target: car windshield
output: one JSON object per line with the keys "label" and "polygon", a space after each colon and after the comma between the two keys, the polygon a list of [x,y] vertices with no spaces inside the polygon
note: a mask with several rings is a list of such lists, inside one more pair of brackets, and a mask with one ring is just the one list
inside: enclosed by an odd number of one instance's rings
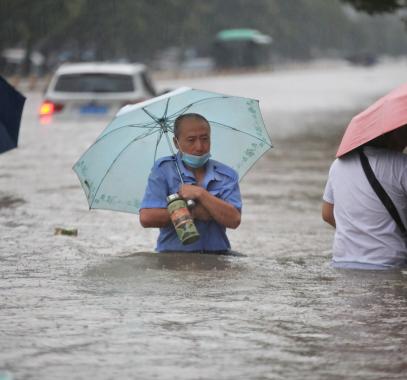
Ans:
{"label": "car windshield", "polygon": [[96,92],[100,93],[111,92],[130,92],[134,91],[134,82],[132,76],[128,75],[118,74],[94,73],[83,73],[81,74],[66,74],[59,76],[59,77],[55,86],[55,91],[64,92]]}

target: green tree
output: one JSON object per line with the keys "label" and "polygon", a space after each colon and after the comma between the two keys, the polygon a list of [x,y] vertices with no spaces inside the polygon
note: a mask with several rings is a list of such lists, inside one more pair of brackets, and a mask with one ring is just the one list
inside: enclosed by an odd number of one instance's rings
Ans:
{"label": "green tree", "polygon": [[43,0],[39,1],[23,0],[1,0],[0,5],[0,34],[2,38],[0,47],[6,45],[6,43],[18,43],[24,48],[26,53],[23,68],[23,73],[27,74],[30,70],[30,56],[35,46],[45,44],[57,34],[66,28],[69,24],[72,18],[76,17],[79,13],[84,0]]}
{"label": "green tree", "polygon": [[368,12],[391,11],[406,5],[407,0],[329,0],[204,0],[15,0],[0,0],[0,52],[4,47],[17,46],[23,47],[27,50],[26,72],[29,68],[29,54],[34,49],[38,49],[46,55],[56,56],[61,52],[74,53],[73,60],[84,60],[83,53],[89,53],[87,59],[110,60],[124,59],[135,61],[149,61],[158,53],[169,47],[176,46],[182,50],[192,48],[204,55],[210,55],[216,32],[228,28],[254,28],[273,37],[272,51],[274,56],[285,58],[307,59],[331,52],[356,51],[365,45],[382,53],[393,51],[402,52],[405,48],[399,26],[395,26],[394,19],[386,19],[387,23],[368,15],[355,21],[344,10],[344,4],[354,4],[357,9],[364,7]]}
{"label": "green tree", "polygon": [[354,8],[360,11],[364,11],[370,14],[380,13],[393,12],[405,7],[407,7],[407,0],[342,0],[343,2],[351,4]]}

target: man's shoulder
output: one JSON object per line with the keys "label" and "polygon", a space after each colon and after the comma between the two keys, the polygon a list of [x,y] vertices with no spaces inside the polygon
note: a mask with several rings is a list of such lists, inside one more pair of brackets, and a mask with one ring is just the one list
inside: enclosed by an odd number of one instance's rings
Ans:
{"label": "man's shoulder", "polygon": [[169,164],[174,162],[175,161],[175,157],[173,156],[163,156],[165,157],[161,157],[155,161],[154,166],[154,168],[158,168],[167,166]]}
{"label": "man's shoulder", "polygon": [[399,161],[404,163],[407,162],[407,155],[402,152],[385,148],[373,147],[369,146],[364,149],[365,154],[380,157],[381,160]]}
{"label": "man's shoulder", "polygon": [[405,153],[397,151],[391,151],[391,154],[394,160],[395,160],[398,162],[405,168],[407,163],[407,156]]}
{"label": "man's shoulder", "polygon": [[239,176],[236,170],[229,166],[225,164],[215,160],[211,160],[214,170],[215,171],[220,174],[230,178],[233,179],[238,179]]}
{"label": "man's shoulder", "polygon": [[339,166],[340,166],[347,161],[348,157],[344,158],[338,158],[334,159],[329,168],[329,172],[331,173]]}
{"label": "man's shoulder", "polygon": [[376,159],[380,164],[386,171],[391,170],[394,172],[398,173],[402,172],[406,172],[407,168],[407,155],[402,152],[397,151],[388,149],[380,148],[369,147],[369,150],[366,150],[366,152],[375,155]]}
{"label": "man's shoulder", "polygon": [[402,178],[407,178],[407,155],[402,152],[396,151],[389,151],[388,157],[389,157],[387,166],[386,171],[386,175],[391,175],[390,179],[394,180],[396,177],[398,182]]}

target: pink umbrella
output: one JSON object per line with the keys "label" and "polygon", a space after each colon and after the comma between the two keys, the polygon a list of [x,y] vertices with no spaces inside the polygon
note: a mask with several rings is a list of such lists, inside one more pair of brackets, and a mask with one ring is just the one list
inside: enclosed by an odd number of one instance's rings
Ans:
{"label": "pink umbrella", "polygon": [[384,134],[407,124],[407,82],[401,86],[395,89],[375,102],[365,110],[357,115],[352,119],[345,132],[335,157],[340,157],[354,149]]}

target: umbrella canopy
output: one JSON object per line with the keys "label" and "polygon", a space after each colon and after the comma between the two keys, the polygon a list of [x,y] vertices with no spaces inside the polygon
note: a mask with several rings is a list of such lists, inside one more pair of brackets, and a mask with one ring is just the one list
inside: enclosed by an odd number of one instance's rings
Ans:
{"label": "umbrella canopy", "polygon": [[174,150],[172,143],[174,121],[179,116],[186,113],[199,113],[209,121],[211,128],[211,158],[235,168],[241,179],[249,169],[271,146],[271,141],[264,124],[257,100],[247,98],[230,96],[188,88],[181,88],[166,94],[144,102],[122,108],[113,120],[73,167],[78,176],[86,195],[90,208],[95,208],[137,213],[146,187],[149,174],[156,159],[173,154]]}
{"label": "umbrella canopy", "polygon": [[0,76],[0,153],[4,152],[17,147],[20,124],[22,112],[25,100],[25,97],[10,85],[5,79]]}
{"label": "umbrella canopy", "polygon": [[358,147],[384,134],[407,124],[407,82],[378,100],[365,110],[357,115],[352,119],[345,132],[335,157],[340,157]]}

